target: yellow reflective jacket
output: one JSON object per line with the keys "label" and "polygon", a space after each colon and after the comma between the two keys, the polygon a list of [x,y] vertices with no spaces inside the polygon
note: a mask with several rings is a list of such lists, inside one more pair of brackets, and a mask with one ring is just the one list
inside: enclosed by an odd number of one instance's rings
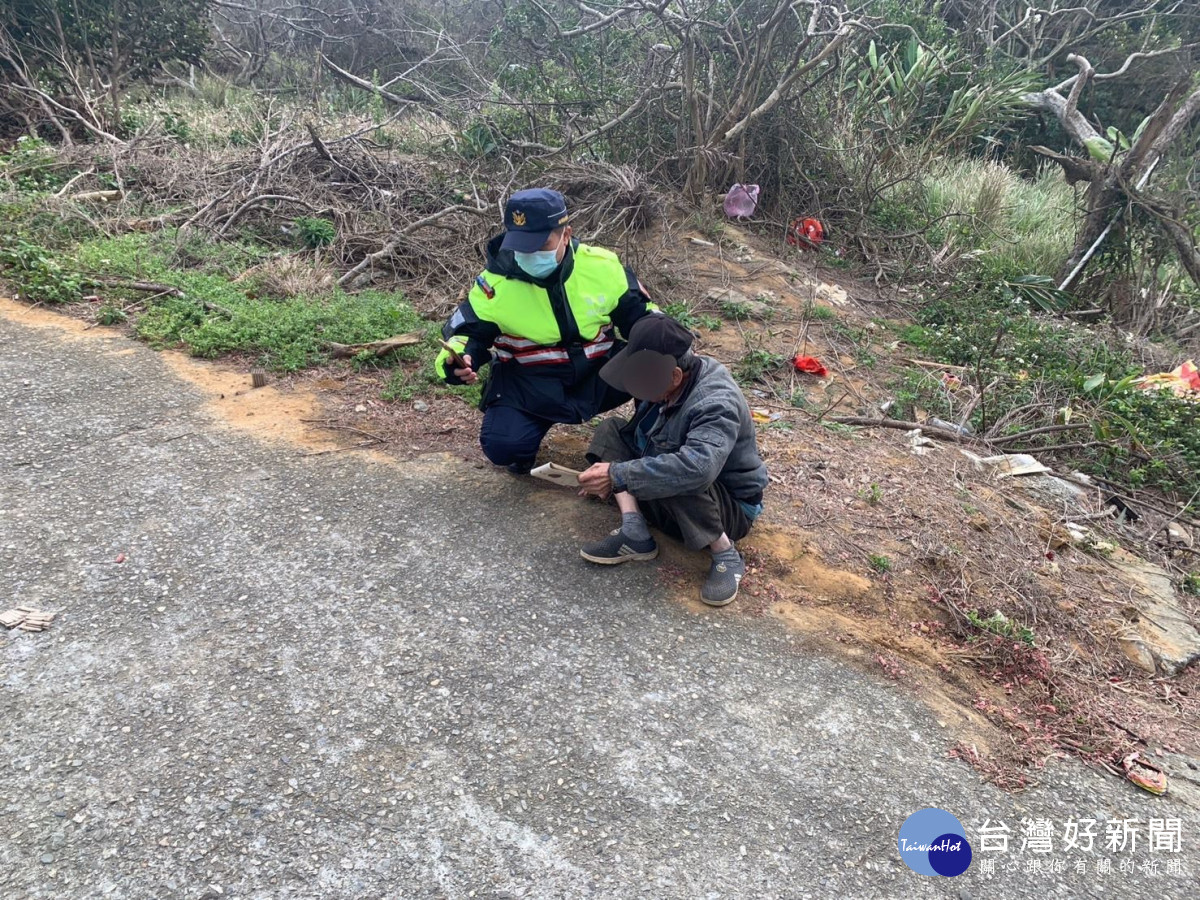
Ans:
{"label": "yellow reflective jacket", "polygon": [[[482,406],[498,404],[518,407],[536,416],[559,422],[583,421],[616,404],[613,391],[596,376],[600,368],[623,344],[622,337],[639,317],[656,310],[634,274],[610,250],[574,243],[558,270],[547,280],[535,281],[517,267],[511,253],[499,250],[501,236],[489,243],[488,267],[477,278],[468,295],[443,328],[443,338],[461,353],[471,356],[474,368],[492,362]],[[459,383],[449,370],[449,353],[442,349],[435,362],[436,375],[450,383]]]}

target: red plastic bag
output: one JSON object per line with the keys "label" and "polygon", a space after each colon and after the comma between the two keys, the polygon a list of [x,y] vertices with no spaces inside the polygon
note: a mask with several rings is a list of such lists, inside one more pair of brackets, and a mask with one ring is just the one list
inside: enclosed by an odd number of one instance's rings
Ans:
{"label": "red plastic bag", "polygon": [[792,361],[795,369],[802,372],[813,374],[820,378],[828,376],[828,371],[824,365],[814,357],[797,355]]}
{"label": "red plastic bag", "polygon": [[814,218],[798,218],[790,223],[786,239],[789,245],[805,247],[815,247],[821,244],[824,239],[825,231],[821,222]]}

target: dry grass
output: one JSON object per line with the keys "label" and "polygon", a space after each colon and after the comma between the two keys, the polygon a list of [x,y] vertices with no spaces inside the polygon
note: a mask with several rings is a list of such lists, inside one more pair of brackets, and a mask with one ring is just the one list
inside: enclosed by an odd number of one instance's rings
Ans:
{"label": "dry grass", "polygon": [[288,299],[296,297],[311,297],[324,295],[333,289],[336,279],[335,271],[321,259],[320,255],[296,254],[272,258],[245,270],[241,275],[234,279],[235,283],[253,283],[258,295],[272,299]]}
{"label": "dry grass", "polygon": [[555,184],[569,197],[579,237],[627,250],[633,262],[653,262],[653,252],[639,242],[638,233],[661,218],[664,202],[641,175],[630,167],[565,165],[545,173],[507,171],[500,161],[467,161],[453,156],[417,155],[378,147],[369,135],[330,131],[316,140],[293,123],[262,137],[254,148],[184,146],[150,133],[122,148],[72,148],[61,153],[61,162],[110,174],[124,190],[124,201],[86,213],[97,229],[109,233],[177,226],[183,235],[220,240],[243,236],[286,250],[298,247],[293,225],[298,217],[327,220],[335,227],[334,241],[322,249],[320,260],[292,258],[272,262],[251,275],[262,280],[264,292],[272,296],[294,296],[329,284],[330,276],[370,262],[346,287],[400,287],[419,312],[438,318],[451,309],[484,262],[483,246],[498,231],[503,200],[511,191],[530,184]]}

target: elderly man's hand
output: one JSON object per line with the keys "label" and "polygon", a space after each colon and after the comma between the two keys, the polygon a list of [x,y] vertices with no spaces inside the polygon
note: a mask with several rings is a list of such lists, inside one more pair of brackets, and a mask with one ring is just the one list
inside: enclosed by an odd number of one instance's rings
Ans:
{"label": "elderly man's hand", "polygon": [[453,369],[453,374],[465,384],[475,384],[478,380],[478,373],[471,368],[472,359],[470,355],[463,355],[462,359],[467,364],[467,368],[459,368]]}
{"label": "elderly man's hand", "polygon": [[613,487],[610,472],[610,463],[595,463],[579,475],[580,495],[589,495],[605,499],[611,495]]}

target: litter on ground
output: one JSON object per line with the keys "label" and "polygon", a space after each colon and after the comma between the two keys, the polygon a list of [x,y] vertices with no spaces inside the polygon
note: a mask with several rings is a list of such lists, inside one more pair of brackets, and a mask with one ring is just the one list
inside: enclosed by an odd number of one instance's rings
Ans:
{"label": "litter on ground", "polygon": [[815,375],[820,378],[828,377],[828,369],[815,357],[809,356],[798,355],[793,358],[793,365],[796,370],[802,372]]}
{"label": "litter on ground", "polygon": [[1143,389],[1151,389],[1170,390],[1178,396],[1195,398],[1200,397],[1200,374],[1193,360],[1189,359],[1170,372],[1159,373],[1146,376],[1137,380],[1136,384]]}
{"label": "litter on ground", "polygon": [[0,614],[0,624],[9,629],[16,629],[28,632],[41,632],[47,628],[55,617],[55,613],[48,613],[26,606],[20,606]]}

